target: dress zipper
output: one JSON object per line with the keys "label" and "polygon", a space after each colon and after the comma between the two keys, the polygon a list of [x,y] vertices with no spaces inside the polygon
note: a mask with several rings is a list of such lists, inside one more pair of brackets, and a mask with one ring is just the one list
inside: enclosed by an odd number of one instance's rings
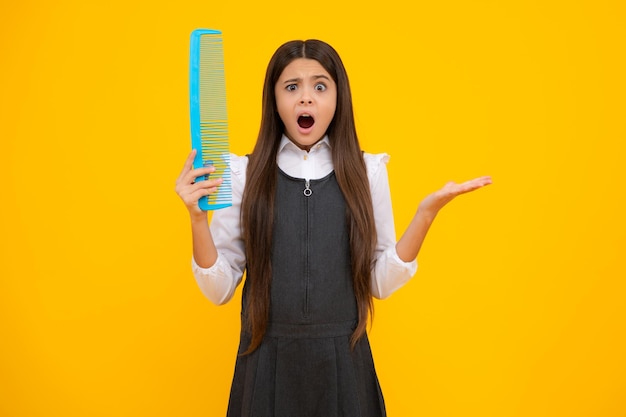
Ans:
{"label": "dress zipper", "polygon": [[[309,201],[307,197],[306,201],[306,244],[305,267],[305,276],[304,313],[304,317],[308,319],[309,315],[309,285],[310,287],[309,278],[310,280],[309,273],[310,273],[309,268],[309,249],[310,240],[309,219],[310,214],[309,211]],[[303,192],[305,197],[311,196],[312,192],[309,179],[305,179],[305,188]]]}

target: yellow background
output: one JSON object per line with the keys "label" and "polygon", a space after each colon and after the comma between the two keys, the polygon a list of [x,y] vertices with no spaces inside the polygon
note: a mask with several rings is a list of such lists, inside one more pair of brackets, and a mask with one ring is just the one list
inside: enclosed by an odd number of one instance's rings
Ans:
{"label": "yellow background", "polygon": [[374,4],[331,1],[293,2],[106,1],[3,1],[0,5],[0,228],[0,416],[224,416],[238,339],[239,294],[225,307],[215,307],[199,293],[190,271],[190,235],[186,210],[174,192],[174,182],[189,150],[188,91],[188,44],[190,31],[200,27],[224,30],[229,118],[233,152],[250,152],[258,129],[264,69],[275,48],[289,39],[321,38],[340,52],[350,76],[363,149],[392,154],[389,169],[398,234],[406,227],[420,199],[449,180],[459,181],[485,174],[493,175],[494,185],[454,201],[440,214],[419,257],[420,269],[413,281],[389,299],[377,303],[371,341],[390,416],[602,416],[626,416],[626,291],[625,118],[625,10],[621,0],[549,1],[387,1]]}

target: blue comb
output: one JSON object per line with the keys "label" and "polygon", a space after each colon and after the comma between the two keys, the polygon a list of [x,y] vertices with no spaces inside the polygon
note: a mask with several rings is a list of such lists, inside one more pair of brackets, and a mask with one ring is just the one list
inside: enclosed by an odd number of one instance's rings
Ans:
{"label": "blue comb", "polygon": [[[191,35],[190,62],[190,112],[192,148],[197,150],[193,165],[195,169],[212,165],[217,169],[211,175],[217,178],[221,177],[223,181],[217,192],[199,200],[199,207],[203,210],[214,210],[232,206],[232,190],[228,133],[222,35],[221,31],[215,30],[198,29],[193,31]],[[196,178],[196,181],[207,180],[208,176]]]}

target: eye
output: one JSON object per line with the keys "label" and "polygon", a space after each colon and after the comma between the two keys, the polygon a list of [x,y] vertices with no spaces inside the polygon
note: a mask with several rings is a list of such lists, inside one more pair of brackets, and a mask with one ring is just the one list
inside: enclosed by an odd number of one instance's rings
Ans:
{"label": "eye", "polygon": [[316,91],[325,91],[327,87],[326,86],[326,85],[322,83],[317,83],[319,84],[316,84],[314,88],[315,88]]}
{"label": "eye", "polygon": [[296,84],[290,84],[285,87],[287,91],[295,91],[297,88]]}

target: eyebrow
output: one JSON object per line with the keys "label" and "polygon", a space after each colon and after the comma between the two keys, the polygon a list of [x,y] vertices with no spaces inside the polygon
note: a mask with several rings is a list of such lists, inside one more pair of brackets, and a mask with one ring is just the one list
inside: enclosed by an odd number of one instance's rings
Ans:
{"label": "eyebrow", "polygon": [[[330,81],[330,78],[328,76],[321,74],[319,75],[315,75],[311,77],[315,80],[320,79],[325,79],[329,81]],[[291,83],[298,82],[302,81],[302,78],[290,78],[292,79],[285,80],[284,83],[285,84]]]}

